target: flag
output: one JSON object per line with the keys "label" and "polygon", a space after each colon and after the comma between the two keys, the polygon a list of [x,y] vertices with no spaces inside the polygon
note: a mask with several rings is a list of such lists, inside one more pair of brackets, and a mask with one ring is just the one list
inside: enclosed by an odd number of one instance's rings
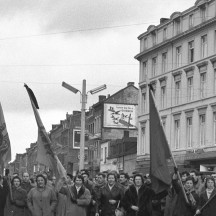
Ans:
{"label": "flag", "polygon": [[155,104],[153,93],[150,85],[149,90],[149,105],[150,111],[149,109],[150,121],[150,173],[152,185],[152,189],[154,190],[156,194],[161,192],[169,188],[171,184],[171,178],[167,163],[168,160],[172,157],[164,131],[161,120],[159,114],[159,113]]}
{"label": "flag", "polygon": [[39,107],[35,96],[32,90],[25,84],[24,86],[26,89],[30,98],[31,103],[35,117],[37,123],[38,129],[37,149],[37,154],[36,161],[50,168],[55,174],[57,178],[60,177],[65,177],[66,179],[66,171],[55,153],[52,148],[52,143],[48,135],[42,122],[38,111]]}
{"label": "flag", "polygon": [[9,137],[7,130],[2,107],[0,102],[0,162],[1,168],[6,168],[6,167],[8,163],[11,159],[11,149]]}

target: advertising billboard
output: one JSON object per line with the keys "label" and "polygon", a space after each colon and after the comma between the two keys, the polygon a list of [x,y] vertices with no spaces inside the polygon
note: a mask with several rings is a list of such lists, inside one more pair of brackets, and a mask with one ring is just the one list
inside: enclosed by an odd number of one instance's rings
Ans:
{"label": "advertising billboard", "polygon": [[136,114],[137,106],[135,105],[117,104],[104,104],[104,127],[117,128],[129,128],[131,129],[136,128]]}

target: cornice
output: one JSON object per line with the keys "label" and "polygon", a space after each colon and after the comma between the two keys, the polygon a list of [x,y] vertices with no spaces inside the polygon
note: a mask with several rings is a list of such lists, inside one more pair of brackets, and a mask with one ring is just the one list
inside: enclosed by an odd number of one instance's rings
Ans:
{"label": "cornice", "polygon": [[135,56],[134,58],[140,61],[143,56],[151,53],[152,52],[157,52],[155,51],[163,47],[171,44],[178,40],[191,34],[197,31],[202,30],[202,29],[212,25],[213,23],[214,25],[216,21],[216,17],[213,18],[208,20],[194,27],[175,36],[160,43],[152,47],[147,50],[143,51]]}

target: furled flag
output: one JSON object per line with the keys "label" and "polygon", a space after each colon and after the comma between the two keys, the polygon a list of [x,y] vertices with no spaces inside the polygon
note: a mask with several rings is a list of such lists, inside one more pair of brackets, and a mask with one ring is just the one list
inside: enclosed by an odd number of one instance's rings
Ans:
{"label": "furled flag", "polygon": [[11,159],[11,149],[9,137],[8,135],[5,121],[1,104],[0,102],[0,163],[1,169],[6,168],[6,167],[8,163]]}
{"label": "furled flag", "polygon": [[156,194],[161,192],[169,188],[171,184],[171,178],[167,162],[172,157],[164,131],[157,107],[156,107],[153,94],[151,87],[150,85],[149,88],[149,99],[150,127],[150,173],[152,185],[152,187]]}
{"label": "furled flag", "polygon": [[52,148],[52,144],[50,139],[41,120],[38,110],[39,108],[36,98],[32,90],[25,84],[24,86],[26,89],[30,98],[31,103],[34,113],[38,128],[38,132],[37,149],[37,156],[36,161],[48,167],[54,172],[57,177],[65,177],[66,179],[66,171],[57,156],[54,152]]}

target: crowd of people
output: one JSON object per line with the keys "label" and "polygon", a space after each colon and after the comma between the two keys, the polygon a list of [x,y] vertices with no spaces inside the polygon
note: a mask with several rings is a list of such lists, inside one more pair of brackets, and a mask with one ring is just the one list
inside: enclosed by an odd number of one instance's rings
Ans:
{"label": "crowd of people", "polygon": [[55,176],[51,177],[45,172],[39,174],[34,178],[30,178],[28,173],[23,173],[22,178],[15,172],[11,177],[7,172],[5,176],[0,176],[0,216],[116,216],[188,216],[192,216],[196,215],[205,216],[212,216],[216,214],[216,191],[215,187],[216,181],[216,174],[212,175],[200,176],[196,170],[186,171],[181,173],[181,178],[179,180],[176,169],[172,177],[172,184],[167,190],[163,191],[159,194],[154,193],[149,175],[143,175],[139,173],[130,176],[126,173],[119,174],[115,172],[103,173],[99,173],[92,179],[89,178],[89,174],[87,170],[81,170],[74,178],[71,174],[67,174],[67,178],[62,178],[57,180]]}

